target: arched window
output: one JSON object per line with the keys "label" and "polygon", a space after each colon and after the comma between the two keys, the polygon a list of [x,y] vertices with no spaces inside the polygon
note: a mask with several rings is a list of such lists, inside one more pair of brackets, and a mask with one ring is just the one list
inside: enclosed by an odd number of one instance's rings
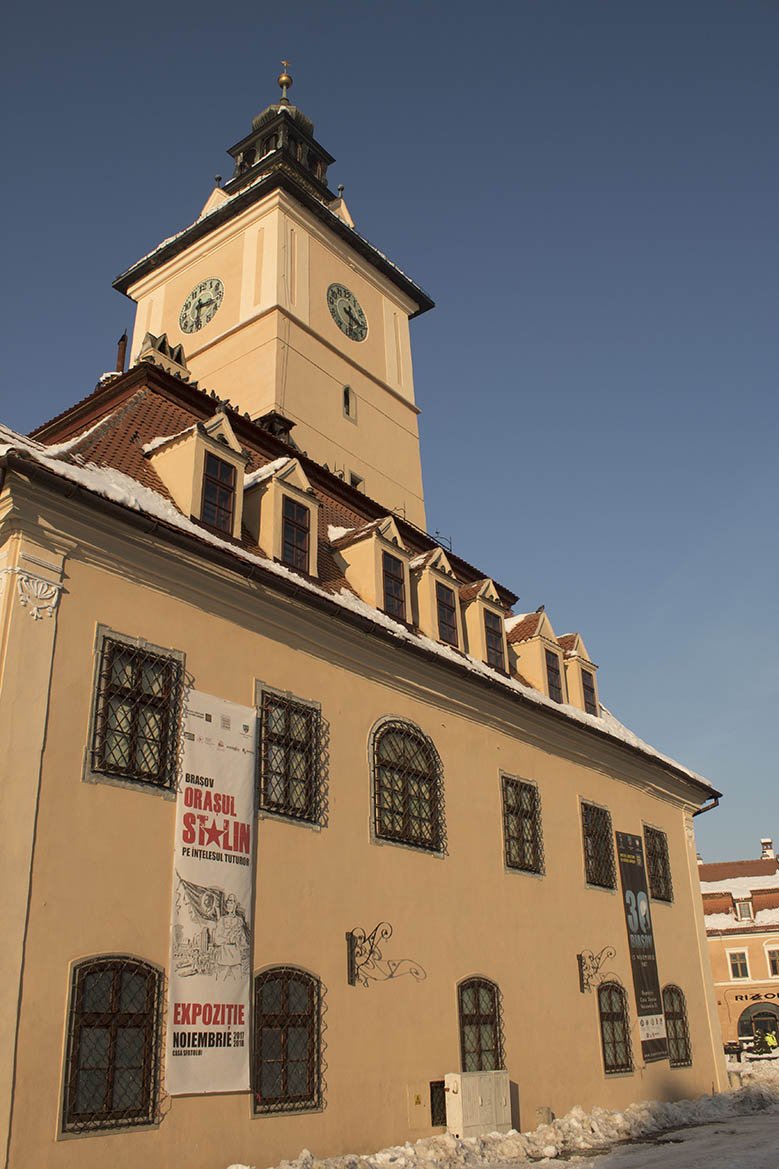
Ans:
{"label": "arched window", "polygon": [[461,1054],[461,1066],[463,1072],[497,1070],[504,1067],[499,989],[495,983],[483,978],[472,978],[461,983],[458,988],[458,998]]}
{"label": "arched window", "polygon": [[63,1131],[74,1132],[154,1123],[158,1089],[162,976],[158,970],[137,959],[114,956],[84,961],[73,968],[68,1031],[63,1112]]}
{"label": "arched window", "polygon": [[399,720],[388,720],[380,725],[373,738],[372,757],[374,791],[375,831],[378,838],[404,843],[432,851],[440,851],[443,845],[442,775],[439,757],[430,739],[413,724]]}
{"label": "arched window", "polygon": [[692,1057],[685,998],[680,988],[669,984],[663,990],[662,994],[666,1025],[670,1067],[681,1067],[692,1066]]}
{"label": "arched window", "polygon": [[758,1003],[745,1009],[739,1017],[738,1026],[738,1039],[751,1039],[762,1033],[771,1030],[779,1030],[779,1009],[767,1003]]}
{"label": "arched window", "polygon": [[316,977],[296,968],[283,967],[270,969],[256,976],[254,986],[254,1024],[253,1081],[254,1109],[256,1113],[311,1110],[321,1107],[321,984]]}
{"label": "arched window", "polygon": [[604,983],[598,989],[598,1000],[604,1067],[607,1074],[631,1072],[633,1068],[626,994],[623,988],[615,983]]}

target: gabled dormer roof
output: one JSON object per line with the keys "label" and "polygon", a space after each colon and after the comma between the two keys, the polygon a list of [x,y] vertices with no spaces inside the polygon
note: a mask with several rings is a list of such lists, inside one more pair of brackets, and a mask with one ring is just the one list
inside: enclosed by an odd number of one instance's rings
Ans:
{"label": "gabled dormer roof", "polygon": [[411,570],[415,572],[421,572],[426,569],[431,569],[456,580],[455,574],[450,561],[444,549],[440,547],[436,547],[423,554],[418,556],[411,560],[410,565]]}
{"label": "gabled dormer roof", "polygon": [[341,550],[375,534],[403,551],[407,550],[399,531],[397,523],[391,515],[368,523],[356,528],[348,529],[342,529],[332,525],[328,532],[330,539],[331,547],[336,550]]}
{"label": "gabled dormer roof", "polygon": [[578,657],[592,665],[594,665],[589,655],[582,637],[579,633],[572,633],[562,635],[557,638],[557,642],[563,651],[566,658],[571,658]]}
{"label": "gabled dormer roof", "polygon": [[288,486],[308,494],[314,493],[311,483],[297,458],[287,456],[283,456],[257,469],[245,477],[244,488],[248,490],[268,482],[273,479]]}
{"label": "gabled dormer roof", "polygon": [[510,643],[515,644],[527,641],[535,637],[544,637],[552,641],[557,640],[550,620],[542,607],[532,613],[528,614],[513,615],[506,620],[507,638]]}
{"label": "gabled dormer roof", "polygon": [[460,600],[464,603],[480,598],[501,605],[501,601],[493,580],[489,578],[484,579],[462,586],[459,591]]}

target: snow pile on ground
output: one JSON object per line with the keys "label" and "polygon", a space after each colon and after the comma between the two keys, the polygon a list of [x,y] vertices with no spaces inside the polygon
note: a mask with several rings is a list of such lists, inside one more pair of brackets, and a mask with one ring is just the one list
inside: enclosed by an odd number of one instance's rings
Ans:
{"label": "snow pile on ground", "polygon": [[[278,1169],[472,1169],[508,1161],[536,1161],[578,1151],[603,1150],[618,1142],[649,1136],[666,1130],[720,1121],[779,1107],[779,1063],[733,1064],[747,1082],[740,1089],[696,1099],[671,1102],[648,1101],[635,1104],[620,1112],[597,1107],[588,1113],[576,1106],[564,1117],[526,1133],[491,1134],[483,1137],[461,1139],[448,1135],[429,1138],[365,1155],[350,1155],[321,1159],[304,1149],[295,1161],[282,1161]],[[252,1166],[233,1164],[228,1169],[256,1169]]]}

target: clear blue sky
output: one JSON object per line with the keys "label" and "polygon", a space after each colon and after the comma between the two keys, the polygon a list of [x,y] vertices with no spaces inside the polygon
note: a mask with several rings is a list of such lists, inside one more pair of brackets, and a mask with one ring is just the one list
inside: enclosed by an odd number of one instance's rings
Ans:
{"label": "clear blue sky", "polygon": [[545,603],[558,633],[579,630],[597,663],[603,700],[641,736],[706,775],[727,794],[721,810],[697,820],[699,847],[707,860],[755,856],[761,834],[779,835],[777,804],[777,457],[779,122],[779,3],[756,0],[517,0],[513,3],[308,3],[188,2],[60,5],[15,5],[4,21],[3,339],[2,417],[25,431],[91,390],[99,374],[114,365],[116,339],[132,319],[131,304],[110,288],[113,276],[197,214],[217,173],[230,174],[225,149],[248,131],[252,115],[275,98],[279,58],[292,60],[293,97],[315,122],[317,138],[336,156],[331,186],[342,182],[358,228],[429,291],[439,306],[412,327],[430,527],[453,538],[455,550],[521,594],[520,610]]}

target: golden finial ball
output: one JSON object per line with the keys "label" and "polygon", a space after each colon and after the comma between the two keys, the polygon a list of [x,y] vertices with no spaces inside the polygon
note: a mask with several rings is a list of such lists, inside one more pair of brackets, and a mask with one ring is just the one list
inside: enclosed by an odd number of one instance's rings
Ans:
{"label": "golden finial ball", "polygon": [[291,87],[293,83],[293,79],[285,67],[279,75],[277,81],[280,88],[287,89]]}

